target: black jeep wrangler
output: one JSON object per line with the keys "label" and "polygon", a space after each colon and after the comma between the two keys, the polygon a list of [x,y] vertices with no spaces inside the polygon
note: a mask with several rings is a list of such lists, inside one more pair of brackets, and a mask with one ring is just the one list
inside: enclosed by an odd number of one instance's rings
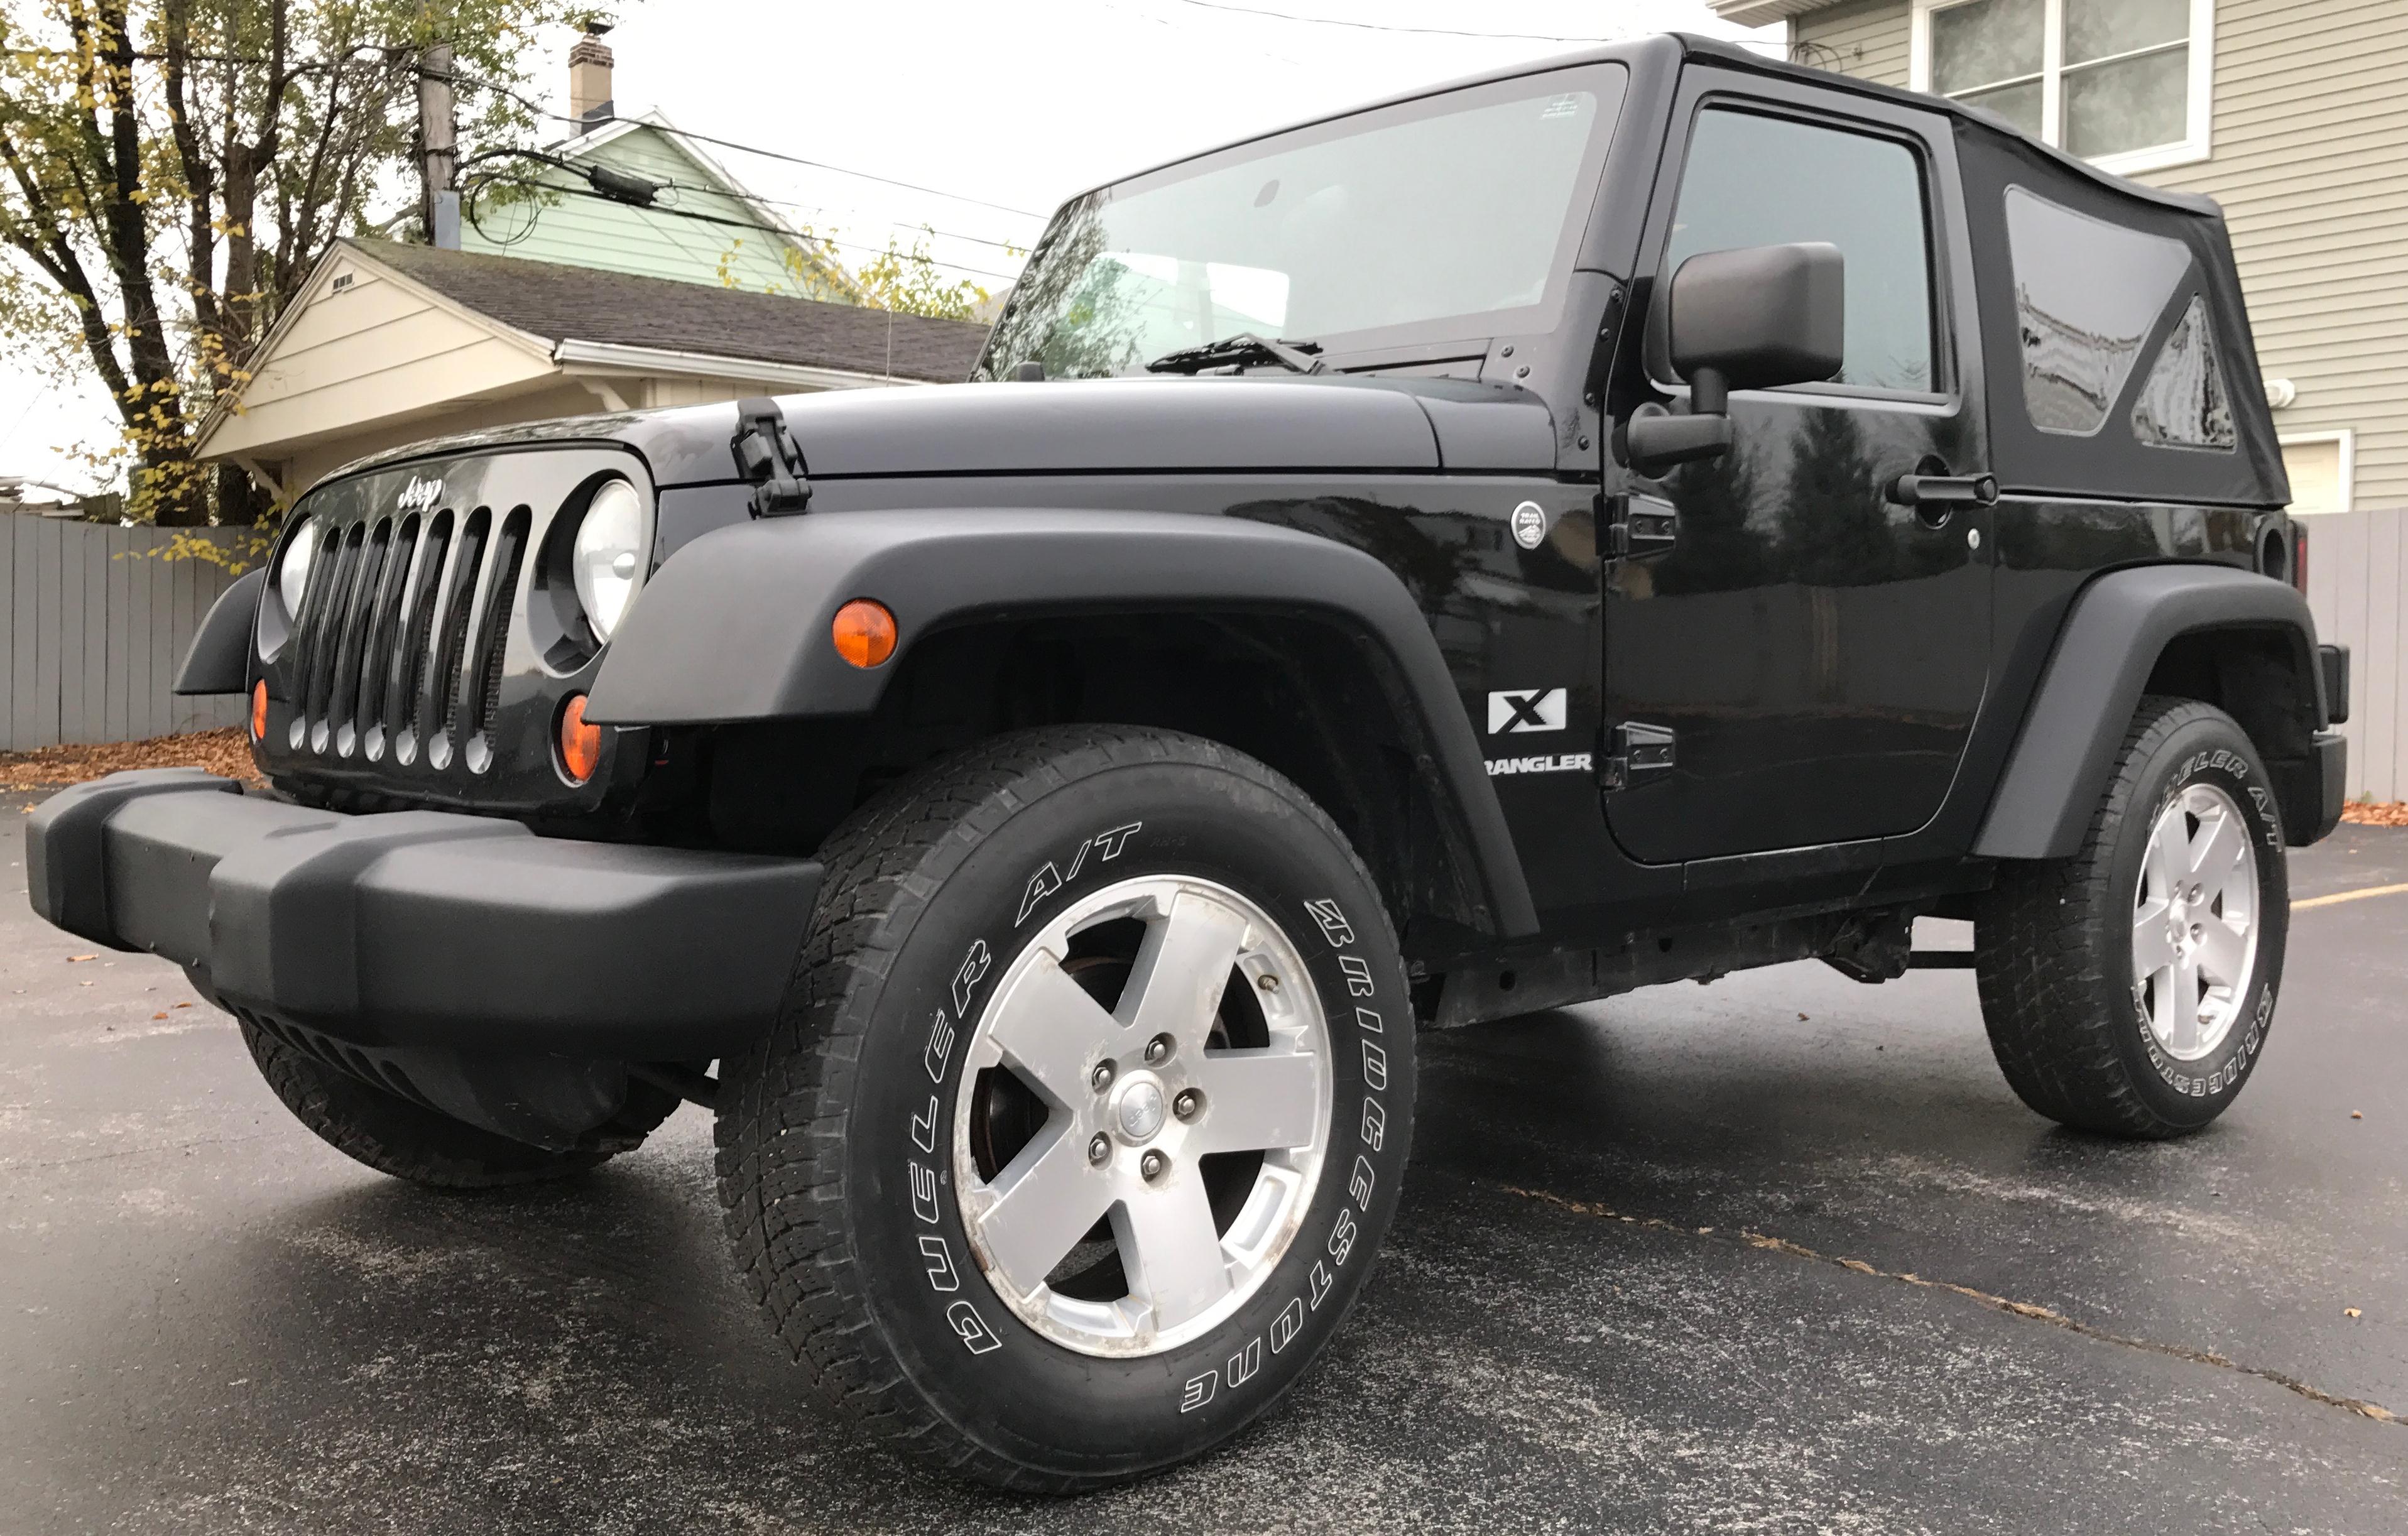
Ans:
{"label": "black jeep wrangler", "polygon": [[1913,968],[1918,914],[1972,920],[1980,1005],[2009,1083],[2042,1115],[2106,1135],[2167,1138],[2205,1127],[2239,1094],[2269,1036],[2286,933],[2286,849],[2324,837],[2342,808],[2344,654],[2315,640],[2286,487],[2218,209],[2100,174],[1963,107],[1661,37],[1426,92],[1198,156],[1073,198],[1050,223],[968,387],[866,391],[586,419],[428,444],[345,469],[302,498],[270,565],[218,605],[186,665],[186,692],[245,694],[266,795],[190,770],[125,774],[52,798],[31,824],[32,901],[75,934],[174,959],[240,1024],[265,1078],[308,1127],[371,1168],[443,1187],[554,1178],[634,1147],[684,1098],[716,1110],[721,1193],[741,1274],[821,1385],[890,1443],[998,1485],[1071,1490],[1165,1467],[1220,1443],[1278,1400],[1340,1324],[1396,1208],[1412,1126],[1416,1032],[1807,957],[1874,983]]}

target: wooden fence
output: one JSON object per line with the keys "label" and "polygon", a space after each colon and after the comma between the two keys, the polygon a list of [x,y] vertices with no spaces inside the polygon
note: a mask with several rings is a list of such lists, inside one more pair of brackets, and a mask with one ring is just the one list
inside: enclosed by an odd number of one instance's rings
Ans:
{"label": "wooden fence", "polygon": [[175,535],[156,529],[121,527],[0,513],[0,752],[67,743],[110,742],[240,724],[238,699],[179,698],[170,693],[174,677],[209,605],[235,578],[207,559],[161,559]]}
{"label": "wooden fence", "polygon": [[2402,611],[2408,605],[2408,551],[2403,551],[2403,536],[2408,534],[2408,510],[2386,509],[2301,518],[2309,537],[2309,598],[2321,639],[2352,648],[2350,720],[2343,728],[2350,742],[2348,785],[2351,797],[2388,801],[2408,799],[2408,668],[2402,666],[2408,630]]}
{"label": "wooden fence", "polygon": [[[240,724],[239,700],[174,697],[171,683],[199,623],[232,577],[220,566],[198,559],[164,560],[156,554],[174,539],[170,533],[0,514],[0,752],[56,744],[114,741]],[[2353,650],[2349,788],[2354,798],[2408,799],[2408,511],[2382,509],[2306,519],[2310,533],[2310,597],[2321,638],[2348,644]]]}

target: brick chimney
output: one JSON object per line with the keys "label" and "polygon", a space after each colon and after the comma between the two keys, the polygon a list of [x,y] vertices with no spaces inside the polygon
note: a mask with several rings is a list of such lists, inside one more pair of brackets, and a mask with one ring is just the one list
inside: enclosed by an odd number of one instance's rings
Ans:
{"label": "brick chimney", "polygon": [[585,33],[568,53],[571,114],[583,128],[596,126],[613,118],[612,52],[600,39],[612,28],[610,23],[590,20],[585,24]]}

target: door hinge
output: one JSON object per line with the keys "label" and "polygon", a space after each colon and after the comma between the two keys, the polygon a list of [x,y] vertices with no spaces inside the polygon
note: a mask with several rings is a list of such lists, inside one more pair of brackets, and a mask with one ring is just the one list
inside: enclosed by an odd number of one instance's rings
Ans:
{"label": "door hinge", "polygon": [[1638,722],[1627,722],[1613,726],[1609,736],[1609,752],[1602,765],[1601,782],[1606,790],[1625,790],[1668,773],[1675,767],[1675,733],[1673,728]]}
{"label": "door hinge", "polygon": [[812,495],[803,457],[776,402],[768,397],[749,397],[738,401],[739,424],[731,444],[740,477],[753,484],[752,503],[755,517],[805,510]]}
{"label": "door hinge", "polygon": [[1623,495],[1602,497],[1605,533],[1603,553],[1608,559],[1642,558],[1669,552],[1677,541],[1678,513],[1672,504],[1646,495]]}

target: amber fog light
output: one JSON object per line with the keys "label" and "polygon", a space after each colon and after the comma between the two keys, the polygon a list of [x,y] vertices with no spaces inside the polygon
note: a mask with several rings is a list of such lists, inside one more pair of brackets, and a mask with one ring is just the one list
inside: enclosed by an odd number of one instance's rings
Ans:
{"label": "amber fog light", "polygon": [[897,631],[894,616],[884,606],[872,600],[855,599],[842,606],[833,621],[833,645],[844,660],[859,668],[876,668],[891,657],[896,646]]}
{"label": "amber fog light", "polygon": [[599,725],[587,724],[584,717],[587,701],[586,696],[580,694],[571,696],[563,708],[558,729],[558,745],[563,771],[571,782],[581,784],[589,781],[599,765],[603,731]]}
{"label": "amber fog light", "polygon": [[268,695],[265,680],[255,682],[251,700],[250,724],[251,739],[255,741],[263,740],[265,733],[268,709]]}

